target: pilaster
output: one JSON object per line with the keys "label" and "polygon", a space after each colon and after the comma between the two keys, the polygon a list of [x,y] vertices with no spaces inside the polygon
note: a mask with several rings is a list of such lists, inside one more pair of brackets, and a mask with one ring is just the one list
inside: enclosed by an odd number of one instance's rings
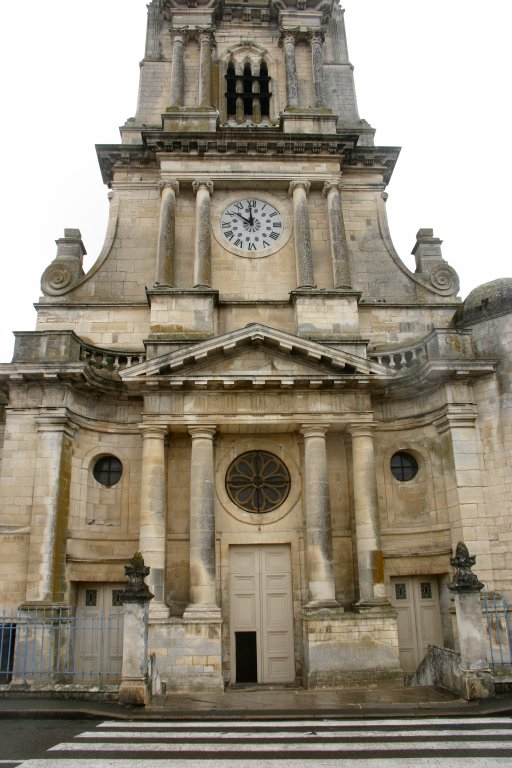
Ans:
{"label": "pilaster", "polygon": [[65,564],[67,533],[70,500],[72,447],[76,429],[63,409],[60,411],[44,414],[36,418],[38,438],[33,506],[29,548],[29,562],[27,582],[27,602],[63,602],[65,591]]}

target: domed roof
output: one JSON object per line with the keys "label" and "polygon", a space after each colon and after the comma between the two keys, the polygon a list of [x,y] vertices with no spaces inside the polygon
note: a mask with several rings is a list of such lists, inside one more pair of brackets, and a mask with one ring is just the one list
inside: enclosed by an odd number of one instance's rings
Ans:
{"label": "domed roof", "polygon": [[457,312],[455,319],[457,325],[465,325],[483,321],[487,319],[512,312],[512,278],[500,278],[479,286],[469,293]]}

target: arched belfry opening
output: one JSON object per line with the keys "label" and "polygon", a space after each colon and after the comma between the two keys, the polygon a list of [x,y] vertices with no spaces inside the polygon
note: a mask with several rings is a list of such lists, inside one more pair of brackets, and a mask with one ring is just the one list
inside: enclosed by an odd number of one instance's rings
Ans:
{"label": "arched belfry opening", "polygon": [[237,123],[250,122],[259,123],[264,119],[268,119],[270,115],[270,80],[267,63],[263,60],[257,61],[248,58],[243,64],[236,64],[232,59],[228,62],[226,70],[226,90],[225,94],[226,102],[226,113],[228,121],[235,119]]}

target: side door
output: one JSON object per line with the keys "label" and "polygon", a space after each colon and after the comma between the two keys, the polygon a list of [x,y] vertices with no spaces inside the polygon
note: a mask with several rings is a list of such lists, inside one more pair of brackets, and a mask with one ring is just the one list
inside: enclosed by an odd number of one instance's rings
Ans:
{"label": "side door", "polygon": [[397,614],[400,663],[405,674],[412,674],[416,669],[428,651],[428,645],[443,645],[438,584],[436,577],[430,576],[415,576],[395,577],[391,579],[389,598]]}

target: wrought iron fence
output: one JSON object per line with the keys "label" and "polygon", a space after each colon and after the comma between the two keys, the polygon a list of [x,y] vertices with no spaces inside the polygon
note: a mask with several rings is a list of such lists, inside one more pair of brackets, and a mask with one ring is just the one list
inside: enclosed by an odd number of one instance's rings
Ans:
{"label": "wrought iron fence", "polygon": [[503,597],[496,595],[483,593],[482,599],[483,614],[487,636],[487,653],[488,661],[492,669],[497,672],[512,672],[512,610]]}
{"label": "wrought iron fence", "polygon": [[122,663],[123,617],[121,610],[107,614],[89,609],[79,611],[69,607],[24,606],[13,612],[7,612],[4,608],[0,614],[0,684],[15,683],[24,685],[60,683],[89,685],[96,684],[115,684],[120,682]]}

